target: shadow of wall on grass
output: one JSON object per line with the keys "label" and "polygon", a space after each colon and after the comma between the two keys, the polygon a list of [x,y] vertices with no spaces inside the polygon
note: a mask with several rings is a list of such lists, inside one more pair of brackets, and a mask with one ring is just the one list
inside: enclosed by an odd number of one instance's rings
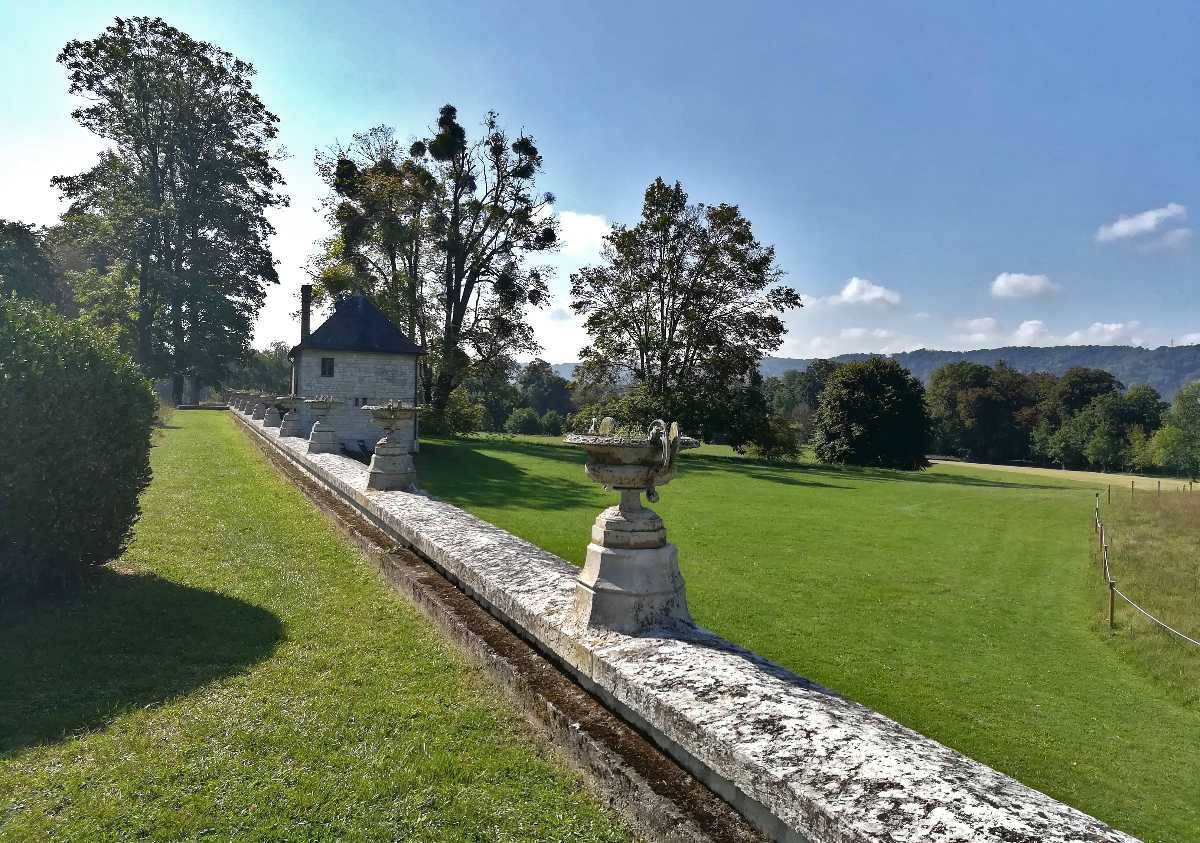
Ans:
{"label": "shadow of wall on grass", "polygon": [[101,728],[126,711],[160,704],[220,678],[234,675],[270,655],[283,636],[282,624],[273,613],[235,598],[169,581],[150,574],[131,574],[102,569],[87,579],[84,593],[62,602],[41,602],[0,612],[0,758],[30,747],[57,742],[81,732]]}
{"label": "shadow of wall on grass", "polygon": [[533,473],[503,459],[484,453],[484,449],[472,446],[472,440],[461,440],[454,443],[423,442],[417,458],[418,474],[424,487],[436,497],[457,505],[471,506],[535,508],[549,510],[568,509],[585,504],[595,504],[600,490],[584,475],[583,454],[564,449],[516,443],[513,449],[532,456],[542,456],[578,463],[578,479],[574,481],[565,478]]}

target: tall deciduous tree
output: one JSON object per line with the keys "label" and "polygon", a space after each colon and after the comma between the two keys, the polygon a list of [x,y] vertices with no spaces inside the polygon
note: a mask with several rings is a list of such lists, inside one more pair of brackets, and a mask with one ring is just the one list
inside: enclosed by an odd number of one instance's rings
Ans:
{"label": "tall deciduous tree", "polygon": [[660,177],[646,189],[641,220],[632,226],[617,226],[606,239],[600,264],[582,269],[571,276],[572,309],[583,317],[592,343],[581,351],[576,380],[640,383],[662,412],[713,435],[723,433],[741,413],[734,405],[742,388],[753,378],[762,356],[780,345],[786,329],[781,315],[802,305],[798,293],[781,284],[773,248],[755,239],[750,223],[733,204],[691,204],[681,184],[667,185]]}
{"label": "tall deciduous tree", "polygon": [[54,181],[72,202],[72,213],[102,217],[118,243],[111,251],[126,260],[136,287],[135,345],[139,363],[151,374],[173,374],[179,394],[185,373],[211,383],[248,350],[253,320],[265,297],[264,286],[278,281],[267,239],[273,231],[264,211],[287,203],[271,146],[277,134],[278,118],[268,110],[253,89],[254,66],[210,44],[196,40],[157,18],[117,18],[97,39],[68,42],[57,59],[68,72],[71,93],[88,101],[72,115],[80,124],[112,144],[93,168],[79,175],[59,177]]}
{"label": "tall deciduous tree", "polygon": [[813,422],[813,445],[818,458],[825,462],[915,470],[927,467],[926,451],[930,440],[930,423],[926,408],[924,390],[920,382],[894,360],[881,357],[873,357],[867,360],[845,364],[832,375],[821,396]]}
{"label": "tall deciduous tree", "polygon": [[539,306],[549,298],[545,270],[528,264],[533,256],[556,248],[558,224],[552,213],[553,195],[535,193],[542,159],[532,137],[522,133],[512,138],[501,128],[497,114],[487,114],[479,138],[470,140],[452,105],[442,107],[432,136],[412,143],[405,154],[390,127],[378,127],[355,137],[350,145],[317,156],[317,168],[331,190],[328,210],[334,234],[313,270],[324,291],[337,295],[354,288],[370,294],[385,311],[407,325],[429,352],[423,375],[426,397],[436,410],[444,409],[453,390],[465,381],[473,369],[488,366],[502,357],[539,350],[525,311],[526,305]]}

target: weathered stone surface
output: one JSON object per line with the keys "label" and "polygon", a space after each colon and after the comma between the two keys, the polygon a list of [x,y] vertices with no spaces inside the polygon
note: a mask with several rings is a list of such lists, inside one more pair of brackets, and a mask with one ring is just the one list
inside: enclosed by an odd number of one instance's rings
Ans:
{"label": "weathered stone surface", "polygon": [[550,656],[573,669],[581,681],[705,781],[772,838],[792,840],[916,843],[920,841],[1016,843],[1126,842],[1134,839],[1084,814],[700,628],[685,623],[635,636],[581,629],[574,616],[576,569],[565,561],[447,504],[418,494],[367,489],[368,467],[337,454],[306,454],[306,442],[243,418],[243,424],[401,541],[412,546],[475,599]]}

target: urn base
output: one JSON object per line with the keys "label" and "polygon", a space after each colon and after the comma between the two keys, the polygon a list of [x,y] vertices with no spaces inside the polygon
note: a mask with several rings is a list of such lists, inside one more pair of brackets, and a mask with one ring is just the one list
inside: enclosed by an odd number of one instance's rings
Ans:
{"label": "urn base", "polygon": [[677,548],[668,541],[659,515],[640,505],[640,490],[622,490],[622,505],[608,508],[598,516],[592,530],[592,541],[588,546],[583,570],[576,584],[575,601],[576,618],[582,626],[632,634],[648,629],[691,622],[683,579],[678,567]]}

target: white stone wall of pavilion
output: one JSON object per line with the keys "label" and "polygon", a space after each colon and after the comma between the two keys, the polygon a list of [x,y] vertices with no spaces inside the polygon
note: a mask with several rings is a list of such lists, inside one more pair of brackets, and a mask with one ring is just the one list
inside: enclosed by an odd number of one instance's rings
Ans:
{"label": "white stone wall of pavilion", "polygon": [[[360,407],[392,400],[412,403],[416,397],[418,358],[414,355],[315,349],[297,350],[293,363],[294,373],[299,375],[299,395],[306,399],[330,393],[342,403],[332,415],[339,439],[350,450],[361,448],[371,450],[384,433]],[[416,450],[417,441],[414,423],[409,422],[397,432],[397,437]],[[303,435],[308,436],[314,420],[309,409],[302,404],[298,407]],[[322,377],[321,358],[333,358],[334,372],[332,377]]]}

